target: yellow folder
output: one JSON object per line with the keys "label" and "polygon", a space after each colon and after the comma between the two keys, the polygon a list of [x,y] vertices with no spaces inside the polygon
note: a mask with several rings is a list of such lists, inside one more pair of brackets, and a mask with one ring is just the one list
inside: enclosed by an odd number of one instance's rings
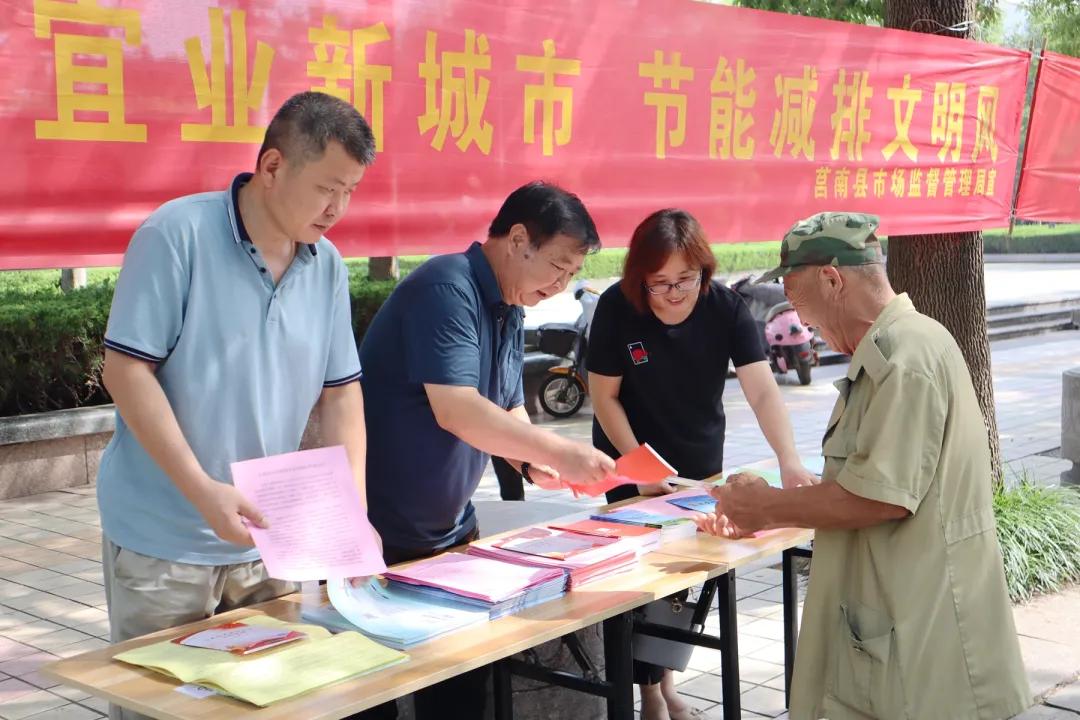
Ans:
{"label": "yellow folder", "polygon": [[289,624],[267,616],[255,616],[242,620],[247,624],[288,628],[307,633],[309,638],[255,655],[241,656],[220,651],[179,645],[169,640],[128,651],[115,656],[116,660],[150,669],[175,678],[185,683],[199,683],[261,707],[306,693],[333,683],[367,674],[407,660],[408,655],[383,646],[356,632],[345,632],[335,635],[318,626]]}

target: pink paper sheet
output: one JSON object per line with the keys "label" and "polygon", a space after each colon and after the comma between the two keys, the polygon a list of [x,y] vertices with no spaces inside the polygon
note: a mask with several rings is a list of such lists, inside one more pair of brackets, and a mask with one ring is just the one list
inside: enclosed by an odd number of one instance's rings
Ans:
{"label": "pink paper sheet", "polygon": [[533,567],[508,563],[493,559],[460,553],[445,553],[386,573],[387,578],[417,585],[427,585],[488,602],[496,603],[519,594],[526,589],[555,578],[562,574],[562,570]]}
{"label": "pink paper sheet", "polygon": [[367,518],[344,448],[337,446],[284,454],[231,464],[234,484],[259,510],[269,522],[269,529],[250,528],[253,539],[271,576],[281,580],[302,581],[376,575],[386,570],[374,531]]}

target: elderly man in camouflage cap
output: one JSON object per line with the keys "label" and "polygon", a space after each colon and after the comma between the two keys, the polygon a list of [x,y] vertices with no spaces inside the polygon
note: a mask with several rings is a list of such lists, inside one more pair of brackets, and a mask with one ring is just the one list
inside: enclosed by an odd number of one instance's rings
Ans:
{"label": "elderly man in camouflage cap", "polygon": [[822,484],[786,490],[774,489],[755,476],[743,475],[713,490],[718,512],[702,523],[704,530],[734,538],[775,526],[817,529],[791,696],[791,717],[796,720],[860,718],[1005,718],[1021,712],[1031,701],[1007,594],[991,501],[991,464],[985,425],[964,359],[949,331],[916,310],[906,295],[896,295],[886,278],[875,216],[852,213],[821,213],[796,224],[783,239],[780,266],[764,278],[783,277],[787,296],[806,323],[819,328],[831,347],[853,356],[846,376],[835,384],[841,393],[824,434]]}

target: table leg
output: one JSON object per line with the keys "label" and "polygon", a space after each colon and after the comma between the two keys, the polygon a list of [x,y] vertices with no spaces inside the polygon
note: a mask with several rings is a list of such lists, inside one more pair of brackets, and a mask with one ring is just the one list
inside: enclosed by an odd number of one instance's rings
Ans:
{"label": "table leg", "polygon": [[508,658],[493,663],[493,678],[494,714],[495,720],[513,720],[513,708],[510,664]]}
{"label": "table leg", "polygon": [[793,564],[795,553],[790,548],[783,551],[782,560],[782,590],[784,621],[785,671],[785,703],[790,708],[790,696],[798,633],[798,580]]}
{"label": "table leg", "polygon": [[741,699],[740,694],[736,596],[735,572],[732,570],[717,579],[720,638],[723,645],[721,652],[721,670],[723,715],[726,720],[734,720],[741,717]]}
{"label": "table leg", "polygon": [[606,681],[611,684],[608,700],[608,720],[632,720],[634,715],[633,697],[632,648],[632,636],[633,620],[630,612],[625,612],[604,621],[603,633]]}

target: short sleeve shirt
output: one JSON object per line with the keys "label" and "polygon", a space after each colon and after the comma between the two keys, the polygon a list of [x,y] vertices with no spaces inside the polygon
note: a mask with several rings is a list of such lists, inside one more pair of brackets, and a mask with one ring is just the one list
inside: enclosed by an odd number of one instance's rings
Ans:
{"label": "short sleeve shirt", "polygon": [[[347,267],[328,240],[298,247],[294,261],[276,284],[244,227],[237,205],[238,191],[251,175],[242,173],[226,191],[200,194],[173,200],[155,211],[136,231],[125,254],[114,295],[104,343],[107,348],[154,364],[156,375],[184,435],[203,469],[218,482],[232,483],[229,463],[297,450],[309,416],[324,387],[358,381],[361,372],[352,329]],[[101,459],[97,492],[104,534],[116,545],[148,556],[190,564],[224,565],[258,559],[258,551],[220,541],[163,470],[150,458],[118,412],[115,432]]]}
{"label": "short sleeve shirt", "polygon": [[[653,446],[683,477],[704,478],[722,472],[726,420],[722,400],[730,360],[737,367],[764,360],[760,331],[739,295],[717,282],[711,283],[687,319],[677,325],[664,325],[650,310],[640,314],[625,297],[619,283],[604,291],[595,310],[588,346],[587,369],[595,374],[621,378],[619,397],[636,438]],[[593,424],[593,445],[612,456],[619,455],[595,418]]]}
{"label": "short sleeve shirt", "polygon": [[476,526],[471,500],[490,457],[438,426],[424,384],[474,387],[482,397],[507,410],[523,405],[522,373],[524,336],[522,308],[505,304],[493,270],[477,242],[465,252],[432,258],[408,275],[397,287],[377,313],[363,339],[360,351],[365,370],[363,383],[368,444],[367,457],[368,515],[387,547],[419,551],[437,550],[463,541]]}
{"label": "short sleeve shirt", "polygon": [[906,508],[911,516],[861,530],[817,530],[793,681],[791,713],[792,719],[896,718],[985,719],[1010,717],[1026,709],[1030,699],[1008,597],[992,507],[991,464],[985,425],[963,356],[951,335],[937,322],[917,312],[906,295],[897,296],[884,310],[855,350],[847,376],[836,383],[841,392],[824,436],[824,482],[836,482],[855,495]]}

